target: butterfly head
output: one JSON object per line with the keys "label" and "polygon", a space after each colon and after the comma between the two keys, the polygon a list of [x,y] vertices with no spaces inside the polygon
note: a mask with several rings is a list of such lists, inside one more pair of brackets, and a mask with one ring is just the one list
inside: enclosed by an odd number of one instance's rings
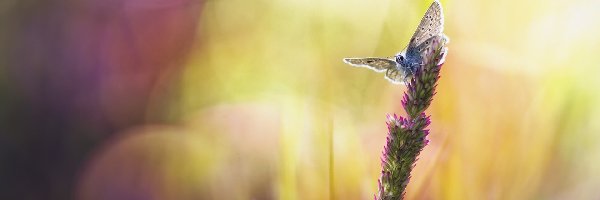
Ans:
{"label": "butterfly head", "polygon": [[400,55],[396,55],[396,61],[397,63],[401,63],[405,61],[405,57],[403,55],[399,54]]}
{"label": "butterfly head", "polygon": [[397,64],[397,69],[402,72],[404,79],[411,77],[420,66],[421,63],[418,58],[410,55],[407,55],[406,51],[402,51],[395,56],[395,61]]}
{"label": "butterfly head", "polygon": [[395,59],[396,63],[400,66],[406,66],[407,62],[407,59],[405,51],[403,51],[399,53],[395,56]]}

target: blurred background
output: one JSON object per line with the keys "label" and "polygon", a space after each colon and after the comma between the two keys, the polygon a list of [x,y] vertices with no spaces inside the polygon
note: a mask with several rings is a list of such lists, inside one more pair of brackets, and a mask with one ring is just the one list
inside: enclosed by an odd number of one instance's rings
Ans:
{"label": "blurred background", "polygon": [[[373,199],[380,171],[380,157],[386,135],[386,113],[404,114],[400,102],[404,86],[391,85],[382,76],[366,69],[349,67],[341,61],[343,57],[392,56],[405,46],[431,1],[397,0],[358,1],[324,0],[47,0],[1,0],[0,5],[0,199],[361,199]],[[595,59],[600,49],[600,0],[500,1],[442,0],[446,19],[445,32],[450,38],[449,53],[441,72],[437,95],[427,112],[432,118],[430,142],[422,152],[407,190],[407,199],[600,199],[600,99],[600,67]]]}

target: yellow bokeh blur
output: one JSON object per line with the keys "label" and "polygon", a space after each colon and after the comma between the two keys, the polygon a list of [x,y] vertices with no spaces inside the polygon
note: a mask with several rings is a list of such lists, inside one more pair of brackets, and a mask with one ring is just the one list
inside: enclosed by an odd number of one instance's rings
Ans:
{"label": "yellow bokeh blur", "polygon": [[[600,69],[593,55],[600,51],[598,1],[488,1],[454,0],[442,2],[445,14],[445,32],[450,37],[449,54],[443,67],[437,93],[427,113],[432,116],[430,143],[421,154],[407,192],[407,199],[592,199],[600,197],[595,187],[600,183],[600,148],[593,144],[600,142],[600,111],[598,90]],[[344,57],[375,56],[390,56],[401,50],[409,39],[430,1],[341,1],[337,0],[289,1],[227,1],[207,1],[201,18],[198,45],[187,64],[182,81],[182,97],[178,107],[183,120],[195,124],[199,112],[216,107],[232,107],[226,115],[240,115],[236,108],[246,107],[260,113],[265,109],[276,114],[261,117],[275,117],[276,132],[260,131],[271,127],[229,120],[229,126],[247,126],[245,138],[276,137],[275,155],[265,155],[258,151],[255,156],[275,159],[269,187],[278,199],[370,199],[375,192],[380,169],[379,157],[386,137],[385,114],[402,112],[400,100],[404,87],[389,84],[381,75],[364,69],[348,67],[340,61]],[[222,130],[223,137],[238,137],[240,133]],[[233,185],[239,184],[236,180],[230,180]]]}

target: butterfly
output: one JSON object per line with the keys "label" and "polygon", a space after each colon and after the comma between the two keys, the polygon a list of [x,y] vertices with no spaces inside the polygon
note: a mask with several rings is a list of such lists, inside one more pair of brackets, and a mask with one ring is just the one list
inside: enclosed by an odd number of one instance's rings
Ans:
{"label": "butterfly", "polygon": [[[380,73],[385,71],[385,78],[395,84],[405,83],[407,79],[413,76],[417,69],[425,65],[432,56],[435,51],[441,48],[445,57],[447,48],[443,47],[448,41],[448,37],[443,34],[444,22],[443,13],[441,4],[436,0],[429,7],[416,30],[411,38],[409,43],[406,48],[392,57],[380,58],[373,57],[361,58],[344,58],[344,62],[355,67],[365,67]],[[439,62],[443,62],[443,57]]]}

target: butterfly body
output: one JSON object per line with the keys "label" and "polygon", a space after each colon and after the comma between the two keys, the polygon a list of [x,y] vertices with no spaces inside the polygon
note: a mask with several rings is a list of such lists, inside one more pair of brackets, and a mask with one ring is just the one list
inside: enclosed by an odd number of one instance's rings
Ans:
{"label": "butterfly body", "polygon": [[395,56],[395,60],[397,64],[396,70],[400,70],[404,72],[404,77],[406,78],[412,76],[417,69],[421,66],[423,65],[423,60],[421,56],[420,55],[413,52],[408,52],[402,52]]}
{"label": "butterfly body", "polygon": [[426,64],[427,57],[430,57],[439,45],[442,45],[442,50],[446,51],[445,45],[448,41],[447,37],[443,34],[443,15],[440,3],[436,0],[431,5],[428,9],[412,37],[407,47],[393,57],[381,58],[347,58],[343,61],[355,67],[365,67],[378,72],[385,72],[386,79],[396,84],[404,83],[408,78],[412,77],[419,68]]}

